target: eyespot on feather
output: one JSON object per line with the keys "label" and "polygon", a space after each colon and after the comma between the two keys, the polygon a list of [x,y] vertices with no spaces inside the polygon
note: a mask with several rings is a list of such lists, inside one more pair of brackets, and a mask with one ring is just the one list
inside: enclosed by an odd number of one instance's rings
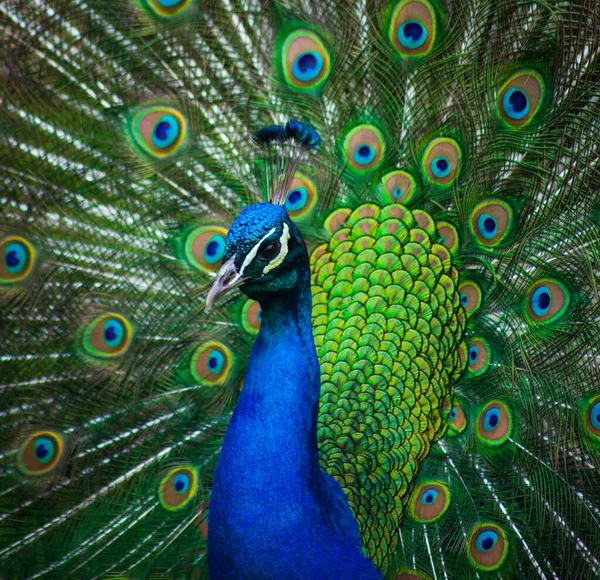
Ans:
{"label": "eyespot on feather", "polygon": [[325,221],[325,227],[330,234],[335,234],[339,230],[344,227],[346,221],[352,210],[345,208],[341,208],[331,212]]}
{"label": "eyespot on feather", "polygon": [[460,284],[458,289],[460,297],[461,304],[469,316],[473,314],[481,307],[483,299],[483,295],[480,287],[474,282],[470,281],[466,281]]}
{"label": "eyespot on feather", "polygon": [[491,350],[486,340],[479,338],[475,338],[470,340],[467,346],[467,367],[471,376],[478,376],[486,372],[489,367],[491,360]]}
{"label": "eyespot on feather", "polygon": [[430,3],[423,0],[404,0],[397,4],[392,13],[388,36],[391,43],[400,55],[407,58],[424,56],[430,51],[434,43],[436,34],[436,20],[434,11]]}
{"label": "eyespot on feather", "polygon": [[423,156],[422,167],[426,179],[430,182],[440,186],[449,186],[455,181],[459,174],[462,155],[461,149],[455,140],[448,138],[434,138],[427,147]]}
{"label": "eyespot on feather", "polygon": [[451,409],[447,419],[449,427],[447,435],[453,436],[457,435],[461,433],[466,429],[467,425],[467,421],[466,416],[462,407],[459,403],[455,403]]}
{"label": "eyespot on feather", "polygon": [[410,503],[410,513],[413,518],[420,522],[425,523],[436,521],[443,515],[450,505],[450,492],[446,485],[440,482],[434,481],[425,483],[416,488],[412,495]]}
{"label": "eyespot on feather", "polygon": [[308,91],[320,88],[329,76],[331,68],[331,61],[329,53],[320,38],[315,34],[307,30],[297,30],[289,35],[283,44],[282,51],[282,63],[285,79],[292,88],[303,91]]}
{"label": "eyespot on feather", "polygon": [[356,127],[349,132],[344,141],[344,161],[347,162],[347,166],[355,172],[362,173],[375,168],[382,160],[385,150],[385,146],[381,132],[375,126],[363,124]]}
{"label": "eyespot on feather", "polygon": [[477,526],[471,533],[469,541],[469,557],[471,561],[478,569],[486,571],[492,571],[497,569],[502,565],[506,558],[508,551],[508,543],[504,532],[500,527],[493,524],[483,524]]}
{"label": "eyespot on feather", "polygon": [[202,384],[209,386],[221,384],[226,380],[231,366],[232,359],[230,350],[221,343],[213,340],[202,345],[197,349],[192,357],[191,366],[191,372],[194,378]]}
{"label": "eyespot on feather", "polygon": [[407,203],[414,195],[416,186],[414,178],[408,173],[400,170],[387,173],[382,179],[382,185],[386,201],[388,200],[393,203]]}
{"label": "eyespot on feather", "polygon": [[242,309],[242,325],[247,332],[252,335],[256,335],[260,329],[261,317],[261,307],[257,300],[247,300]]}
{"label": "eyespot on feather", "polygon": [[192,0],[145,0],[145,2],[150,11],[161,18],[171,18],[180,14],[190,5]]}
{"label": "eyespot on feather", "polygon": [[145,154],[155,159],[163,159],[172,155],[180,148],[186,137],[186,122],[182,114],[175,109],[167,107],[150,107],[140,111],[133,116],[132,126],[133,138],[138,148]]}
{"label": "eyespot on feather", "polygon": [[299,173],[295,173],[286,198],[285,206],[291,218],[297,220],[304,218],[311,212],[314,207],[317,200],[317,194],[315,186],[310,179]]}
{"label": "eyespot on feather", "polygon": [[509,204],[499,200],[491,200],[480,203],[476,206],[471,215],[470,222],[470,228],[477,241],[483,245],[492,247],[496,246],[502,242],[511,230],[514,222],[513,211]]}
{"label": "eyespot on feather", "polygon": [[8,284],[22,281],[31,273],[35,260],[35,251],[32,245],[24,238],[20,236],[9,236],[0,241],[0,283],[6,283]]}
{"label": "eyespot on feather", "polygon": [[570,303],[570,295],[568,289],[560,282],[556,280],[545,279],[537,282],[530,287],[527,294],[526,304],[526,308],[529,319],[534,323],[555,321],[564,315],[568,308]]}
{"label": "eyespot on feather", "polygon": [[528,124],[540,109],[544,95],[544,83],[541,76],[533,70],[518,72],[509,78],[498,92],[497,109],[499,115],[504,122],[511,127],[518,128]]}
{"label": "eyespot on feather", "polygon": [[198,475],[196,470],[188,466],[173,468],[162,480],[159,487],[159,499],[162,506],[169,511],[175,511],[186,507],[194,498],[196,494],[198,485]]}
{"label": "eyespot on feather", "polygon": [[42,430],[34,433],[29,436],[22,445],[18,454],[17,464],[19,471],[25,475],[44,475],[50,472],[56,467],[63,455],[64,451],[64,439],[62,435],[54,431],[46,430]]}
{"label": "eyespot on feather", "polygon": [[132,329],[131,325],[125,317],[115,313],[109,313],[101,316],[96,319],[89,325],[84,337],[84,348],[91,355],[97,358],[112,358],[117,357],[125,353],[129,346],[132,338]]}
{"label": "eyespot on feather", "polygon": [[190,264],[198,269],[208,273],[218,271],[221,265],[225,249],[225,239],[227,235],[227,229],[217,226],[203,226],[195,229],[187,235],[185,246],[185,252],[187,260]]}
{"label": "eyespot on feather", "polygon": [[458,251],[460,244],[459,234],[456,228],[451,224],[447,222],[439,222],[437,225],[437,230],[440,237],[441,238],[438,243],[440,243],[450,251],[450,253],[454,255]]}
{"label": "eyespot on feather", "polygon": [[512,433],[512,415],[510,409],[503,403],[499,401],[492,401],[485,406],[481,411],[477,420],[477,432],[478,438],[487,444],[497,446],[505,443]]}
{"label": "eyespot on feather", "polygon": [[583,404],[584,418],[584,425],[588,433],[597,438],[600,438],[600,396],[598,396]]}

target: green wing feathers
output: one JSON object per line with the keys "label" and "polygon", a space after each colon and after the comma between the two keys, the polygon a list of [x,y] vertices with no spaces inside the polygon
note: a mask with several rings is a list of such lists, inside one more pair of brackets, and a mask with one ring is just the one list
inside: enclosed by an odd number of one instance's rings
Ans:
{"label": "green wing feathers", "polygon": [[260,325],[260,306],[235,292],[208,316],[203,298],[221,263],[228,226],[244,206],[265,199],[278,173],[250,141],[255,130],[293,117],[312,124],[323,139],[318,151],[300,164],[290,185],[286,206],[312,251],[314,333],[323,376],[318,435],[321,465],[342,484],[358,522],[366,551],[388,578],[591,578],[600,574],[600,423],[598,270],[600,261],[600,172],[598,168],[600,8],[593,2],[447,2],[443,0],[269,2],[10,0],[0,6],[0,496],[0,569],[5,577],[201,577],[205,574],[210,486],[221,442],[244,379],[245,362]]}
{"label": "green wing feathers", "polygon": [[322,388],[318,437],[324,466],[344,487],[359,524],[369,556],[380,566],[396,546],[398,537],[395,532],[401,521],[407,491],[432,443],[443,431],[451,407],[453,386],[465,365],[459,354],[466,318],[458,293],[458,273],[445,246],[435,243],[433,220],[425,213],[394,204],[380,208],[375,205],[363,205],[354,210],[327,244],[313,251],[313,320],[316,345],[321,364]]}

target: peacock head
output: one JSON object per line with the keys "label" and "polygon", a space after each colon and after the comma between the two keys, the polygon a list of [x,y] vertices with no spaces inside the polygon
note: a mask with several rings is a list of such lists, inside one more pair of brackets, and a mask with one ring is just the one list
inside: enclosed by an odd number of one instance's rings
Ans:
{"label": "peacock head", "polygon": [[205,309],[209,310],[220,295],[237,286],[249,297],[260,302],[272,298],[274,294],[290,292],[298,283],[302,272],[308,271],[308,253],[300,233],[283,206],[269,203],[259,203],[251,206],[243,210],[231,227],[226,238],[223,264],[219,271],[206,299]]}

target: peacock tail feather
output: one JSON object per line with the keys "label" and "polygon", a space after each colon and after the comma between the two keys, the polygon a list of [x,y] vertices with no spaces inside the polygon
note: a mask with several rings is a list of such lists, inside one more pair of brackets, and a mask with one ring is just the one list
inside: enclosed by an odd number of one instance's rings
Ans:
{"label": "peacock tail feather", "polygon": [[[592,578],[600,574],[600,407],[599,360],[600,171],[598,161],[600,118],[600,6],[595,2],[305,0],[301,2],[245,0],[6,0],[0,7],[0,200],[0,571],[5,578],[155,578],[205,577],[212,479],[224,434],[243,383],[246,361],[260,325],[260,305],[235,291],[206,314],[205,295],[221,264],[228,227],[243,208],[282,187],[286,208],[312,251],[313,327],[322,380],[318,432],[321,466],[343,486],[368,554],[387,578]],[[250,137],[262,128],[285,124],[292,117],[312,125],[323,139],[316,151],[297,163],[291,182],[281,183],[280,142],[259,149]]]}

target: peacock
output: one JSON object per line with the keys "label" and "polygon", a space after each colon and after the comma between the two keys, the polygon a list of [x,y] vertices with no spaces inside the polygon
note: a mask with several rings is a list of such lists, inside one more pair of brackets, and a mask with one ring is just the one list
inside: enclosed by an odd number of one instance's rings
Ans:
{"label": "peacock", "polygon": [[583,579],[600,577],[600,5],[593,0],[3,0],[0,7],[0,573],[2,579],[335,579],[452,580],[464,578]]}

